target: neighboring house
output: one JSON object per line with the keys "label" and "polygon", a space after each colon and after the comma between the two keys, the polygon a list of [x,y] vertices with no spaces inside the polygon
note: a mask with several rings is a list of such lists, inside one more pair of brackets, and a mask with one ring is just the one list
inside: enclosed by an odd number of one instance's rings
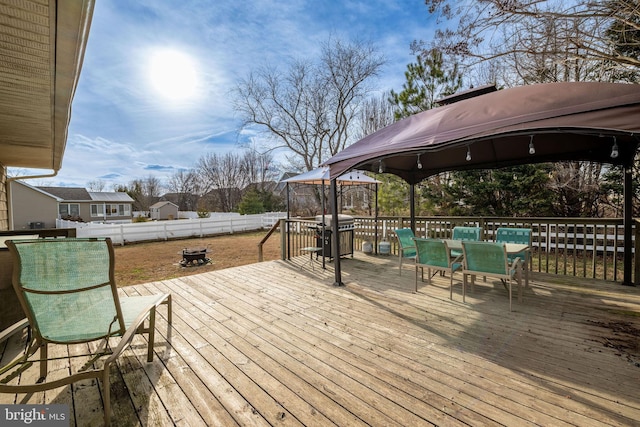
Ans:
{"label": "neighboring house", "polygon": [[55,228],[58,215],[58,205],[62,200],[54,195],[21,181],[10,181],[10,192],[11,198],[10,203],[11,209],[9,217],[9,226],[11,230],[37,229],[46,228]]}
{"label": "neighboring house", "polygon": [[367,185],[356,186],[355,184],[351,186],[345,186],[341,188],[339,203],[341,210],[348,210],[360,212],[371,211],[372,207],[372,199],[375,199],[375,188],[371,188]]}
{"label": "neighboring house", "polygon": [[130,222],[133,217],[133,205],[134,201],[126,192],[88,192],[91,198],[90,209],[90,221],[115,222]]}
{"label": "neighboring house", "polygon": [[197,194],[187,193],[166,193],[161,197],[159,201],[168,201],[178,205],[178,209],[181,211],[196,211],[198,207],[198,203],[199,197]]}
{"label": "neighboring house", "polygon": [[284,172],[280,179],[277,183],[273,191],[278,195],[282,197],[285,201],[286,199],[286,190],[287,184],[285,180],[292,178],[300,174],[297,172]]}
{"label": "neighboring house", "polygon": [[150,207],[150,218],[153,220],[171,220],[178,218],[179,206],[169,201],[160,201],[151,206]]}
{"label": "neighboring house", "polygon": [[236,187],[214,189],[203,195],[200,200],[198,209],[203,208],[211,212],[231,212],[235,211],[242,198],[242,190]]}
{"label": "neighboring house", "polygon": [[[292,216],[314,216],[322,213],[322,205],[320,197],[321,190],[319,185],[292,182],[288,183],[288,201],[287,198],[287,183],[283,182],[300,174],[296,172],[285,172],[275,187],[274,192],[281,197],[288,206],[289,211]],[[328,207],[328,182],[326,190],[327,197],[326,202]]]}
{"label": "neighboring house", "polygon": [[85,188],[73,187],[37,187],[31,186],[21,181],[12,181],[10,185],[11,203],[10,217],[11,229],[19,230],[24,229],[49,228],[55,228],[57,218],[90,222],[94,221],[107,222],[130,222],[132,218],[132,208],[133,200],[128,194],[121,192],[88,192]]}

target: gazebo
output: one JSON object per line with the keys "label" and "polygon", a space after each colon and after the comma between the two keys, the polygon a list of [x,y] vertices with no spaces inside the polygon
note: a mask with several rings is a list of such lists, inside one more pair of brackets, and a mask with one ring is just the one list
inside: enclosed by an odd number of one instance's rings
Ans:
{"label": "gazebo", "polygon": [[[348,147],[324,163],[330,170],[332,196],[337,195],[335,178],[354,168],[366,169],[395,174],[410,184],[410,204],[412,225],[415,229],[414,184],[443,171],[498,168],[523,164],[574,160],[598,162],[624,166],[624,284],[631,284],[632,181],[631,170],[640,139],[640,85],[592,82],[567,82],[531,85],[496,91],[482,90],[477,97],[473,91],[456,95],[448,101],[458,101],[416,114],[377,131]],[[338,259],[335,266],[335,285],[342,285],[340,265]]]}
{"label": "gazebo", "polygon": [[[289,218],[290,211],[289,206],[289,184],[297,184],[320,185],[322,194],[321,201],[321,209],[323,218],[322,223],[325,224],[324,217],[326,211],[325,202],[325,186],[331,182],[329,167],[321,167],[295,176],[284,180],[287,186],[286,194],[287,200],[287,218]],[[359,170],[352,170],[334,179],[338,186],[370,185],[374,185],[375,193],[375,220],[377,225],[378,210],[377,195],[378,185],[378,181]],[[323,264],[323,269],[325,266],[324,244],[322,248]],[[322,229],[322,241],[324,241],[324,237],[325,226]],[[337,195],[334,203],[336,206],[335,209],[337,213]],[[333,217],[338,217],[336,212]],[[339,233],[333,232],[335,236]],[[339,251],[333,253],[339,254]],[[338,240],[337,236],[334,240]]]}

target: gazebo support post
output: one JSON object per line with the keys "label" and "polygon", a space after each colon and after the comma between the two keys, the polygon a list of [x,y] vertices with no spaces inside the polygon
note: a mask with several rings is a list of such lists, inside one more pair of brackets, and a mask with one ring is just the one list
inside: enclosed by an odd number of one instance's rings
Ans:
{"label": "gazebo support post", "polygon": [[415,199],[415,184],[411,183],[409,187],[409,191],[410,213],[410,226],[415,236],[416,228],[416,222]]}
{"label": "gazebo support post", "polygon": [[290,247],[291,247],[289,227],[290,227],[290,221],[289,223],[290,215],[290,190],[289,183],[286,183],[286,195],[287,199],[286,203],[287,207],[287,213],[286,230],[282,231],[286,233],[287,239],[287,260],[291,260],[291,256]]}
{"label": "gazebo support post", "polygon": [[632,217],[633,213],[632,208],[633,197],[632,178],[632,166],[625,164],[623,176],[624,184],[624,189],[623,193],[624,197],[623,216],[624,238],[624,257],[623,266],[624,270],[623,275],[623,285],[634,285],[632,277],[632,223]]}
{"label": "gazebo support post", "polygon": [[326,220],[325,217],[326,213],[325,198],[325,182],[326,181],[322,180],[321,189],[321,193],[322,201],[321,205],[322,213],[322,224],[321,235],[322,243],[321,241],[322,253],[322,269],[326,269],[325,239],[326,223],[325,225]]}
{"label": "gazebo support post", "polygon": [[338,212],[337,181],[335,178],[331,180],[331,187],[330,191],[332,202],[332,231],[333,235],[332,244],[332,248],[334,264],[334,273],[335,279],[334,286],[345,286],[341,279],[340,250],[340,240],[339,225]]}
{"label": "gazebo support post", "polygon": [[378,205],[378,185],[376,181],[375,188],[375,219],[374,224],[375,222],[374,243],[374,252],[377,256],[378,254],[378,218],[379,214]]}

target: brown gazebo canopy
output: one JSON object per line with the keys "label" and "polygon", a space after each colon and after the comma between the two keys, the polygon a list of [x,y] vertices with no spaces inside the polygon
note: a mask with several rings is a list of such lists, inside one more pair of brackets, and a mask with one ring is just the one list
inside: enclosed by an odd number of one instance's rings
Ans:
{"label": "brown gazebo canopy", "polygon": [[[324,165],[329,166],[332,179],[353,168],[381,171],[398,175],[412,185],[428,177],[444,171],[495,168],[533,163],[575,160],[593,161],[628,167],[632,165],[640,138],[640,85],[592,82],[572,82],[531,85],[497,91],[466,99],[416,114],[371,134],[332,157]],[[625,242],[625,282],[630,280],[631,204],[630,193],[630,173],[625,175],[625,192],[630,196],[625,201],[625,241],[629,233],[629,240]],[[336,284],[341,284],[339,262],[336,262]]]}

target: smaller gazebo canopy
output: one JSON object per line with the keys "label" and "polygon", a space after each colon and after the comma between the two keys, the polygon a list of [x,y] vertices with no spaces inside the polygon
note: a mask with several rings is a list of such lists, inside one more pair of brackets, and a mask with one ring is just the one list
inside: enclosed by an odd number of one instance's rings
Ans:
{"label": "smaller gazebo canopy", "polygon": [[[284,180],[285,183],[309,184],[314,185],[327,185],[330,180],[330,171],[329,167],[322,167]],[[374,184],[379,183],[374,178],[367,176],[364,172],[357,170],[353,170],[337,178],[337,183],[344,186],[353,185],[361,185]]]}
{"label": "smaller gazebo canopy", "polygon": [[[287,185],[292,184],[297,184],[318,185],[322,186],[324,195],[324,186],[329,185],[331,181],[330,176],[330,171],[329,167],[321,167],[284,180]],[[352,170],[339,177],[336,180],[337,185],[342,186],[367,185],[376,184],[375,190],[377,195],[377,187],[378,181],[359,170]],[[326,198],[322,197],[322,211],[324,215],[325,209],[324,202]],[[287,206],[289,202],[289,197],[287,192]],[[376,199],[376,218],[377,216],[377,197]],[[289,210],[287,207],[287,214],[289,214]]]}

